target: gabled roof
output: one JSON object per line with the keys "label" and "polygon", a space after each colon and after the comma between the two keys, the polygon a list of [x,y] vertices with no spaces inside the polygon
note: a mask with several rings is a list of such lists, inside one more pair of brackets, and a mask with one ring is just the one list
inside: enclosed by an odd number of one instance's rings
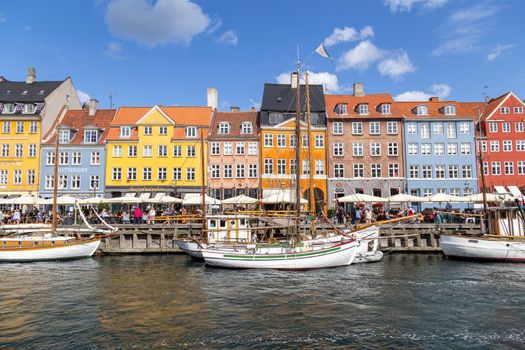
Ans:
{"label": "gabled roof", "polygon": [[0,80],[0,103],[15,102],[44,102],[46,97],[61,85],[65,81],[38,81],[28,84],[25,81],[21,82],[5,80]]}
{"label": "gabled roof", "polygon": [[[296,108],[296,90],[291,88],[291,85],[287,84],[272,84],[268,83],[264,85],[263,99],[261,106],[261,111],[290,112],[295,112]],[[321,85],[309,85],[310,101],[310,108],[311,112],[325,112],[325,104],[323,86]],[[306,112],[305,95],[305,85],[300,85],[300,90],[301,110]]]}
{"label": "gabled roof", "polygon": [[518,101],[525,107],[525,103],[516,96],[512,91],[510,91],[498,97],[492,99],[488,101],[486,108],[485,108],[482,116],[482,120],[485,121],[491,118],[494,113],[510,98],[512,97],[516,99]]}
{"label": "gabled roof", "polygon": [[[171,107],[159,106],[159,109],[169,117],[175,124],[186,125],[193,125],[197,126],[202,125],[209,125],[211,117],[212,109],[209,107],[178,107],[180,106]],[[119,108],[115,117],[111,123],[112,126],[127,125],[134,125],[148,113],[153,107],[122,107]]]}
{"label": "gabled roof", "polygon": [[[213,116],[210,128],[210,137],[221,138],[228,138],[251,137],[258,137],[259,131],[257,117],[258,119],[258,112],[215,112]],[[230,124],[230,134],[218,134],[218,125],[222,122],[226,122]],[[253,129],[253,134],[241,134],[241,126],[243,122],[251,122]]]}
{"label": "gabled roof", "polygon": [[[363,96],[345,95],[325,95],[326,107],[327,113],[329,118],[349,118],[353,117],[366,118],[400,117],[404,114],[400,111],[391,95],[387,93],[382,93],[380,94],[367,94]],[[356,111],[356,107],[360,104],[369,104],[369,115],[361,115]],[[378,108],[380,105],[386,103],[390,104],[391,108],[390,115],[381,114]],[[334,110],[338,104],[347,104],[347,114],[343,115],[337,114]]]}

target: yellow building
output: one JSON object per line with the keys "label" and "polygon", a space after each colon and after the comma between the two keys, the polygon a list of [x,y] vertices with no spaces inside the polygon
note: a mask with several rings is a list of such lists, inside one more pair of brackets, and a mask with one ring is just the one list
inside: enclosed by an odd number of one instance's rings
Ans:
{"label": "yellow building", "polygon": [[[200,193],[201,189],[202,179],[207,168],[207,137],[213,110],[209,107],[155,107],[120,107],[111,123],[106,145],[106,190],[110,197],[122,196],[128,193],[135,193],[145,196],[152,196],[161,193],[165,193],[182,197],[187,193]],[[201,153],[201,133],[204,139],[204,148]],[[201,157],[203,153],[205,168],[202,168]]]}

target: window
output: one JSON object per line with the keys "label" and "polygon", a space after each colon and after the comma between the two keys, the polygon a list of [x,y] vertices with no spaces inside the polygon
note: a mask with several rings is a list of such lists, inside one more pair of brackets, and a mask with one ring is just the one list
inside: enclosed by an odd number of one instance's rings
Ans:
{"label": "window", "polygon": [[378,178],[382,177],[382,175],[381,164],[371,164],[371,177],[374,178]]}
{"label": "window", "polygon": [[186,168],[186,180],[191,181],[195,181],[195,168]]}
{"label": "window", "polygon": [[490,122],[489,125],[489,132],[494,133],[494,132],[498,132],[498,126],[496,122]]}
{"label": "window", "polygon": [[257,142],[249,142],[248,145],[248,155],[257,155],[258,153],[258,146]]}
{"label": "window", "polygon": [[15,157],[19,158],[23,157],[23,145],[21,144],[16,144],[15,147]]}
{"label": "window", "polygon": [[340,115],[344,115],[348,114],[347,109],[347,104],[339,103],[341,104],[337,104],[334,109],[335,113]]}
{"label": "window", "polygon": [[460,122],[459,124],[460,134],[470,134],[470,126],[469,122]]}
{"label": "window", "polygon": [[353,176],[356,178],[360,178],[364,177],[364,164],[360,163],[356,164],[353,164]]}
{"label": "window", "polygon": [[120,145],[116,145],[118,146],[113,146],[113,157],[119,158],[122,157],[122,146]]}
{"label": "window", "polygon": [[343,122],[334,122],[333,125],[333,135],[343,135]]}
{"label": "window", "polygon": [[36,180],[36,171],[34,170],[28,170],[27,175],[27,183],[30,184],[35,184]]}
{"label": "window", "polygon": [[290,159],[290,175],[294,175],[296,174],[296,170],[297,168],[295,159]]}
{"label": "window", "polygon": [[444,107],[444,114],[447,115],[454,115],[456,114],[456,110],[455,106],[451,105],[448,105]]}
{"label": "window", "polygon": [[483,171],[484,175],[488,175],[489,173],[489,167],[488,162],[483,162]]}
{"label": "window", "polygon": [[220,143],[218,142],[212,142],[211,145],[211,155],[220,155]]}
{"label": "window", "polygon": [[174,145],[176,146],[173,146],[173,157],[182,157],[182,146],[178,145]]}
{"label": "window", "polygon": [[381,114],[390,114],[391,112],[391,105],[388,103],[383,103],[382,105],[381,103],[380,110]]}
{"label": "window", "polygon": [[277,159],[277,174],[280,175],[285,175],[286,173],[286,160],[284,159]]}
{"label": "window", "polygon": [[433,124],[432,122],[433,130],[433,134],[438,135],[443,134],[443,123],[439,122],[434,122]]}
{"label": "window", "polygon": [[453,143],[447,145],[447,154],[450,155],[457,155],[457,144]]}
{"label": "window", "polygon": [[177,168],[173,168],[173,180],[182,180],[182,169],[179,167],[175,167]]}
{"label": "window", "polygon": [[416,143],[409,143],[408,146],[408,154],[411,155],[417,155],[418,153],[418,144]]}
{"label": "window", "polygon": [[99,179],[99,175],[91,175],[90,178],[90,189],[92,190],[99,189],[100,183]]}
{"label": "window", "polygon": [[324,175],[325,173],[324,160],[320,160],[318,159],[316,160],[315,161],[315,175]]}
{"label": "window", "polygon": [[524,126],[523,122],[516,122],[515,124],[515,128],[516,132],[523,132],[524,130]]}
{"label": "window", "polygon": [[472,166],[470,165],[463,165],[462,168],[462,177],[466,179],[472,178]]}
{"label": "window", "polygon": [[130,138],[131,136],[131,127],[129,126],[121,126],[120,129],[120,137],[123,138]]}
{"label": "window", "polygon": [[233,168],[232,164],[224,164],[224,178],[232,178],[233,176],[232,172]]}
{"label": "window", "polygon": [[363,126],[362,122],[352,122],[352,134],[355,135],[362,135],[363,133]]}
{"label": "window", "polygon": [[68,165],[69,161],[69,156],[67,152],[60,152],[59,155],[59,165]]}
{"label": "window", "polygon": [[249,178],[257,178],[258,176],[258,172],[257,168],[258,168],[257,164],[249,164],[249,175],[248,173]]}
{"label": "window", "polygon": [[424,179],[431,179],[432,177],[432,165],[422,165],[421,170],[423,180]]}
{"label": "window", "polygon": [[516,151],[525,151],[525,140],[516,140]]}
{"label": "window", "polygon": [[70,130],[68,129],[63,129],[59,130],[59,143],[62,144],[66,144],[70,142]]}
{"label": "window", "polygon": [[9,157],[10,155],[10,145],[8,144],[2,144],[2,157]]}
{"label": "window", "polygon": [[152,126],[145,126],[144,129],[144,135],[147,135],[148,136],[153,134],[153,130]]}
{"label": "window", "polygon": [[[194,146],[187,146],[187,154],[186,156],[190,158],[194,158],[196,155],[196,147]],[[162,146],[159,146],[159,157],[160,155],[160,150]],[[231,142],[230,145],[231,147]],[[166,151],[167,153],[167,150]],[[226,155],[226,152],[225,153]]]}
{"label": "window", "polygon": [[409,178],[415,179],[419,178],[419,166],[417,165],[410,165],[409,168]]}
{"label": "window", "polygon": [[3,110],[3,114],[13,114],[15,111],[15,105],[10,103],[6,103],[8,104],[4,104]]}
{"label": "window", "polygon": [[296,146],[296,135],[294,134],[290,134],[289,137],[289,144],[290,148],[295,148]]}
{"label": "window", "polygon": [[5,185],[8,183],[8,170],[0,170],[0,184]]}
{"label": "window", "polygon": [[504,164],[504,169],[505,175],[514,175],[514,163],[511,161],[505,161]]}
{"label": "window", "polygon": [[518,175],[524,175],[525,173],[525,161],[518,161],[517,164],[518,171]]}
{"label": "window", "polygon": [[493,152],[499,152],[499,141],[495,140],[491,140],[493,141],[490,141],[490,151]]}
{"label": "window", "polygon": [[119,167],[116,167],[112,168],[112,180],[117,181],[121,180],[122,176],[122,169]]}
{"label": "window", "polygon": [[430,138],[430,127],[429,123],[421,123],[420,126],[421,138],[425,139]]}
{"label": "window", "polygon": [[361,115],[365,115],[369,114],[368,105],[369,104],[359,104],[358,107],[358,113]]}
{"label": "window", "polygon": [[81,160],[81,153],[79,152],[73,152],[72,155],[72,165],[81,165],[82,161]]}
{"label": "window", "polygon": [[13,182],[16,186],[17,185],[22,183],[22,171],[20,170],[14,170],[13,175]]}
{"label": "window", "polygon": [[416,109],[416,115],[428,115],[428,107],[426,106],[417,106]]}
{"label": "window", "polygon": [[388,145],[388,156],[398,156],[398,143],[396,142],[389,142]]}
{"label": "window", "polygon": [[482,140],[481,143],[481,148],[482,152],[487,152],[487,142],[486,140]]}
{"label": "window", "polygon": [[264,173],[269,175],[273,174],[273,159],[264,158]]}
{"label": "window", "polygon": [[97,143],[98,139],[98,131],[96,130],[84,130],[84,143],[89,144],[93,144]]}
{"label": "window", "polygon": [[186,130],[186,137],[190,137],[192,138],[197,137],[197,127],[193,126],[188,126],[190,127],[186,127],[185,132]]}
{"label": "window", "polygon": [[324,148],[324,135],[315,135],[315,148]]}
{"label": "window", "polygon": [[23,113],[26,114],[30,114],[34,113],[35,109],[35,105],[31,104],[24,104],[24,106]]}
{"label": "window", "polygon": [[398,134],[398,122],[392,121],[388,122],[387,123],[387,134],[391,135]]}
{"label": "window", "polygon": [[241,134],[252,134],[253,132],[253,126],[251,122],[243,122],[241,125]]}
{"label": "window", "polygon": [[286,146],[286,135],[284,134],[277,134],[277,147],[281,148],[285,148]]}
{"label": "window", "polygon": [[233,155],[233,144],[230,142],[226,142],[222,145],[224,146],[223,154],[226,155]]}
{"label": "window", "polygon": [[[168,150],[168,146],[166,145],[159,145],[158,148],[158,157],[167,157]],[[193,147],[193,152],[195,152],[195,147],[193,146],[188,146],[188,151],[190,147]],[[190,157],[189,153],[188,156],[189,157]],[[193,157],[195,156],[194,154]]]}
{"label": "window", "polygon": [[273,147],[273,134],[264,134],[264,147]]}
{"label": "window", "polygon": [[388,176],[392,178],[400,177],[399,176],[399,164],[395,163],[390,163],[392,164],[388,164]]}
{"label": "window", "polygon": [[458,175],[459,169],[458,165],[449,165],[448,168],[449,178],[452,179],[457,179],[459,174]]}
{"label": "window", "polygon": [[159,167],[157,171],[158,179],[158,180],[163,181],[167,180],[167,168],[163,167]]}
{"label": "window", "polygon": [[230,124],[226,122],[220,122],[218,125],[218,134],[230,134]]}
{"label": "window", "polygon": [[159,135],[164,136],[168,135],[168,127],[166,126],[160,126],[159,129]]}
{"label": "window", "polygon": [[245,143],[243,142],[237,142],[236,145],[236,154],[239,155],[244,155],[245,153]]}
{"label": "window", "polygon": [[503,151],[506,152],[511,152],[512,150],[512,141],[510,140],[504,140],[503,143]]}
{"label": "window", "polygon": [[301,136],[302,144],[302,148],[308,148],[309,146],[309,135],[305,134],[302,134]]}
{"label": "window", "polygon": [[500,110],[501,114],[510,114],[510,107],[501,107]]}
{"label": "window", "polygon": [[470,155],[471,153],[471,144],[469,143],[461,143],[460,148],[461,154],[464,155]]}
{"label": "window", "polygon": [[2,132],[5,133],[10,133],[11,131],[11,122],[7,121],[4,121],[2,125],[3,127]]}
{"label": "window", "polygon": [[143,168],[143,172],[142,177],[143,180],[151,180],[152,178],[152,168],[148,167],[147,168]]}
{"label": "window", "polygon": [[381,156],[381,144],[378,142],[372,142],[370,145],[370,155],[373,156]]}
{"label": "window", "polygon": [[220,178],[220,165],[216,164],[212,164],[214,165],[211,165],[211,178],[216,178],[214,179]]}
{"label": "window", "polygon": [[511,126],[510,122],[503,122],[502,125],[502,132],[506,132],[506,133],[511,131]]}
{"label": "window", "polygon": [[45,189],[54,189],[54,176],[52,175],[46,175],[45,180]]}
{"label": "window", "polygon": [[337,178],[344,178],[344,164],[339,163],[335,163],[337,164],[334,164],[334,177]]}
{"label": "window", "polygon": [[335,142],[333,145],[333,155],[336,156],[343,156],[344,154],[344,146],[343,142]]}
{"label": "window", "polygon": [[306,175],[310,174],[310,165],[308,161],[309,160],[303,160],[302,163],[302,175]]}
{"label": "window", "polygon": [[127,180],[133,181],[137,179],[137,168],[131,167],[133,168],[128,168],[127,173]]}
{"label": "window", "polygon": [[521,107],[514,107],[514,113],[517,114],[523,114],[524,108],[520,106]]}
{"label": "window", "polygon": [[444,148],[445,148],[443,143],[437,143],[435,144],[434,145],[434,155],[444,155]]}
{"label": "window", "polygon": [[91,152],[91,156],[90,163],[92,165],[100,165],[100,152]]}
{"label": "window", "polygon": [[143,148],[143,157],[152,157],[152,146],[150,145],[144,145]]}
{"label": "window", "polygon": [[444,179],[445,177],[445,165],[436,165],[435,168],[435,178],[438,179]]}
{"label": "window", "polygon": [[452,122],[448,122],[450,123],[447,123],[447,138],[456,138],[456,124]]}
{"label": "window", "polygon": [[[364,150],[363,143],[359,143],[355,142],[353,144],[353,156],[363,156],[364,154]],[[341,145],[343,144],[342,142]]]}
{"label": "window", "polygon": [[71,189],[80,189],[81,185],[81,176],[79,175],[72,175],[71,178]]}
{"label": "window", "polygon": [[407,133],[410,134],[417,134],[417,124],[414,122],[408,122],[406,125]]}
{"label": "window", "polygon": [[380,133],[380,123],[378,122],[370,122],[369,127],[369,133],[372,135],[379,135]]}
{"label": "window", "polygon": [[58,180],[58,189],[67,189],[68,185],[68,176],[66,175],[59,175]]}
{"label": "window", "polygon": [[460,189],[458,188],[451,188],[450,191],[450,195],[455,196],[459,196],[460,194]]}
{"label": "window", "polygon": [[29,125],[29,133],[37,133],[38,131],[38,122],[34,121],[31,121]]}
{"label": "window", "polygon": [[431,196],[433,194],[433,190],[430,188],[424,188],[423,191],[423,196],[426,197]]}
{"label": "window", "polygon": [[128,157],[133,158],[137,157],[138,154],[137,147],[136,145],[132,145],[128,146]]}
{"label": "window", "polygon": [[244,164],[237,164],[236,167],[236,178],[245,178],[245,168]]}
{"label": "window", "polygon": [[28,151],[28,157],[32,158],[36,157],[37,153],[37,145],[35,144],[29,144]]}
{"label": "window", "polygon": [[431,155],[431,144],[429,143],[425,143],[421,144],[421,155]]}

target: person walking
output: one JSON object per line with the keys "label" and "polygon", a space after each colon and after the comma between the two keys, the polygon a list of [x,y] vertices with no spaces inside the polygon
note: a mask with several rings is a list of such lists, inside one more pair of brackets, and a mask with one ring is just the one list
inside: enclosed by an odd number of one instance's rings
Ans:
{"label": "person walking", "polygon": [[142,214],[142,210],[137,206],[134,210],[133,215],[135,224],[140,224],[141,222]]}

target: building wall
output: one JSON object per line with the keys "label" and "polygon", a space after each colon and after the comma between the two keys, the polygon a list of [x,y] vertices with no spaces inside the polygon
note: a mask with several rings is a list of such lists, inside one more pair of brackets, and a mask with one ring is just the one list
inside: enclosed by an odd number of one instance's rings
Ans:
{"label": "building wall", "polygon": [[70,109],[81,109],[81,104],[76,91],[73,85],[71,78],[67,77],[62,84],[46,97],[44,107],[42,111],[42,137],[45,137],[51,130],[55,124],[56,119],[57,119],[62,108],[66,106]]}

